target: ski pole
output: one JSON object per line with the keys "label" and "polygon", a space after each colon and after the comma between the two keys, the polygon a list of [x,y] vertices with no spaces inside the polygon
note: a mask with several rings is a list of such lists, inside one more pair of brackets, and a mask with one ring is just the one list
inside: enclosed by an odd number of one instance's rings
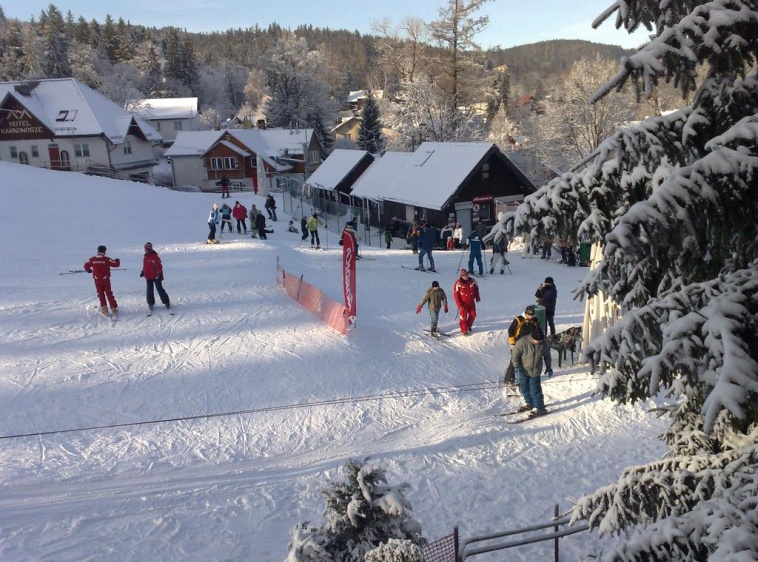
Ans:
{"label": "ski pole", "polygon": [[468,248],[462,252],[460,260],[459,259],[459,263],[458,270],[462,269],[461,268],[461,264],[463,260],[463,258],[466,252],[470,250]]}
{"label": "ski pole", "polygon": [[[86,273],[86,270],[80,269],[76,270],[69,270],[66,272],[62,272],[58,274],[60,275],[66,275],[71,274]],[[125,270],[128,268],[111,268],[111,271],[118,271]]]}

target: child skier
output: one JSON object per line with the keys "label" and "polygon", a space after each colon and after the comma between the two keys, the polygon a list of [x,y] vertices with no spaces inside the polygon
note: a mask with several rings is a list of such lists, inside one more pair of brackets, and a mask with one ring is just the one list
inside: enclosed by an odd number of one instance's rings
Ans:
{"label": "child skier", "polygon": [[432,282],[431,288],[427,290],[421,301],[416,308],[416,314],[420,313],[424,304],[428,304],[431,320],[431,330],[432,335],[436,336],[440,334],[438,327],[438,319],[441,307],[446,314],[448,311],[448,303],[446,295],[443,289],[441,289],[437,280]]}

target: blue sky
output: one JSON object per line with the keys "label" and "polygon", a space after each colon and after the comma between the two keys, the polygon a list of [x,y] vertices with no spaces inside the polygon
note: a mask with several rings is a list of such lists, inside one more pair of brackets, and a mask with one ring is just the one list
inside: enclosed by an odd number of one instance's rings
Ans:
{"label": "blue sky", "polygon": [[[427,22],[438,17],[438,9],[446,4],[446,0],[388,0],[355,3],[331,0],[296,0],[288,3],[232,0],[129,0],[125,2],[110,0],[0,0],[5,16],[28,21],[32,16],[36,17],[52,3],[65,15],[70,10],[76,18],[83,16],[88,20],[95,19],[102,23],[108,13],[115,21],[121,17],[133,24],[161,27],[170,25],[196,32],[222,31],[234,28],[265,27],[274,22],[286,28],[293,28],[301,24],[370,33],[372,21],[390,18],[395,24],[407,16],[415,16]],[[611,4],[613,0],[583,0],[579,2],[564,0],[494,0],[483,6],[478,14],[490,16],[490,26],[476,38],[483,47],[520,45],[553,39],[579,39],[631,47],[639,45],[645,38],[644,32],[631,37],[622,31],[615,30],[612,18],[595,31],[591,27],[591,22]]]}

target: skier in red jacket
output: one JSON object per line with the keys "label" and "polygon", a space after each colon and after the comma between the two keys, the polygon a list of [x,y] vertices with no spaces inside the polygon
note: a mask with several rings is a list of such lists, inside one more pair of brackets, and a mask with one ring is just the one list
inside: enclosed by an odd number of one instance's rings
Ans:
{"label": "skier in red jacket", "polygon": [[97,247],[97,254],[89,259],[84,265],[84,268],[87,272],[92,274],[99,300],[101,313],[107,316],[108,312],[107,304],[111,306],[111,314],[116,315],[118,311],[118,305],[111,288],[110,271],[112,267],[116,268],[120,267],[120,260],[110,258],[105,255],[107,250],[106,246],[102,245]]}
{"label": "skier in red jacket", "polygon": [[459,322],[461,330],[464,335],[470,335],[473,323],[476,317],[476,302],[480,301],[479,291],[477,282],[471,277],[466,269],[461,269],[459,278],[455,283],[453,289],[453,296],[456,304],[459,310]]}
{"label": "skier in red jacket", "polygon": [[247,208],[238,201],[236,201],[235,205],[232,210],[232,215],[236,222],[236,227],[238,234],[241,234],[243,229],[246,236],[247,232],[247,226],[246,222],[247,214]]}
{"label": "skier in red jacket", "polygon": [[154,289],[157,290],[162,303],[170,310],[171,306],[169,297],[163,287],[162,282],[164,278],[161,259],[158,254],[153,249],[152,242],[147,242],[144,246],[145,253],[143,259],[143,268],[140,277],[144,277],[146,281],[146,298],[150,313],[148,315],[152,314],[153,308],[155,301]]}

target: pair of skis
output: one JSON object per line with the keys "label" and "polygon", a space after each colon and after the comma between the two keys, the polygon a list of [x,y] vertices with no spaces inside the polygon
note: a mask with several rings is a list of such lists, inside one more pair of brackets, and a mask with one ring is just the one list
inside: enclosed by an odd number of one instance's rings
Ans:
{"label": "pair of skis", "polygon": [[556,407],[548,410],[547,407],[545,413],[537,415],[533,415],[530,411],[523,412],[518,409],[515,410],[497,414],[498,416],[506,418],[506,423],[513,425],[541,418],[554,412],[560,410],[560,407]]}
{"label": "pair of skis", "polygon": [[438,270],[432,271],[428,269],[422,269],[414,268],[407,266],[401,265],[401,267],[406,269],[423,272],[428,273],[437,274],[441,273]]}
{"label": "pair of skis", "polygon": [[434,332],[430,329],[425,329],[424,331],[429,334],[432,338],[439,339],[440,337],[447,338],[452,337],[452,334],[441,332],[440,331]]}

